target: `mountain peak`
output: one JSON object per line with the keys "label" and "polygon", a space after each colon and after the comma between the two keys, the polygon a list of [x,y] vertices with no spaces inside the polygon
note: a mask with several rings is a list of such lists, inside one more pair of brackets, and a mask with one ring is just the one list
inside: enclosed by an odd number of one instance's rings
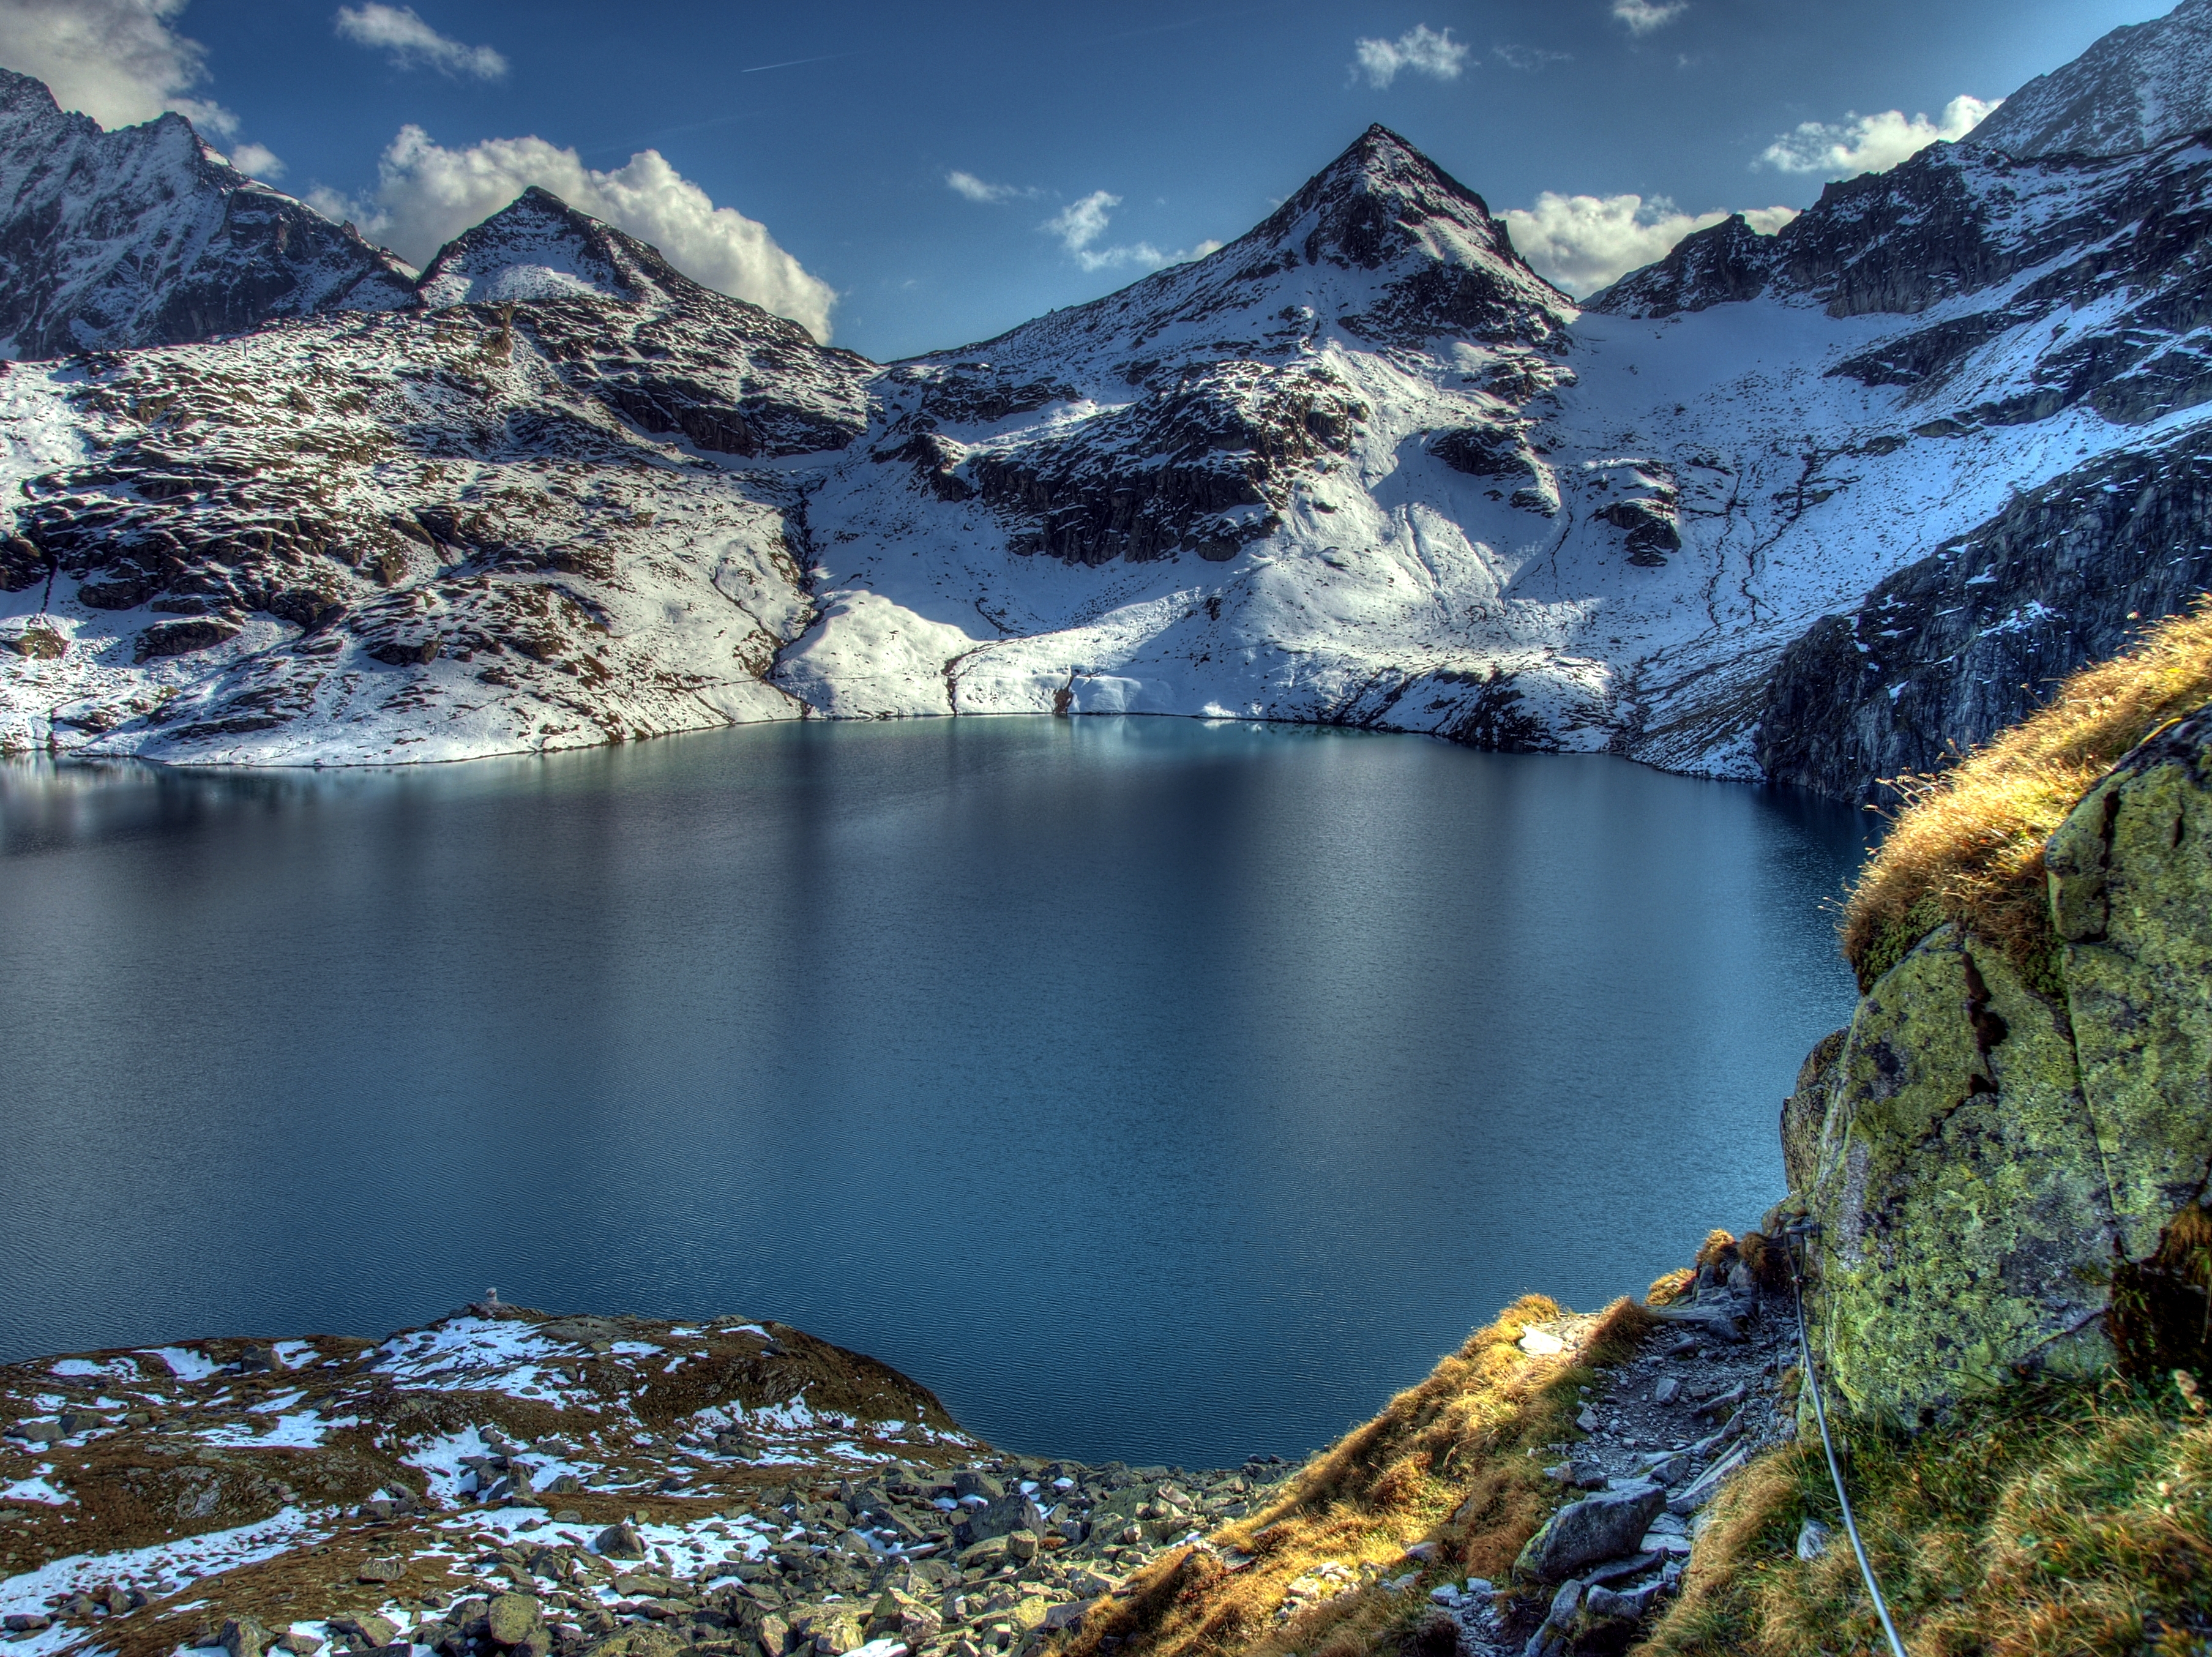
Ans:
{"label": "mountain peak", "polygon": [[1482,198],[1445,173],[1407,139],[1380,124],[1374,124],[1246,239],[1295,242],[1308,264],[1322,261],[1371,270],[1416,250],[1456,264],[1486,255],[1520,264],[1504,226],[1492,216]]}
{"label": "mountain peak", "polygon": [[2020,160],[2068,153],[2106,157],[2140,151],[2212,128],[2212,0],[2186,0],[2164,16],[2112,29],[2072,62],[2027,82],[1973,131],[1970,137]]}
{"label": "mountain peak", "polygon": [[569,206],[549,191],[532,185],[511,203],[442,247],[422,274],[418,290],[422,304],[434,308],[460,304],[545,300],[587,293],[623,300],[641,299],[652,292],[696,287],[668,264],[656,249]]}
{"label": "mountain peak", "polygon": [[0,242],[11,251],[0,267],[0,354],[27,360],[58,356],[78,350],[168,343],[247,331],[272,319],[341,308],[386,308],[406,302],[412,276],[390,255],[295,199],[256,183],[223,161],[179,113],[108,132],[87,115],[61,111],[46,86],[33,77],[0,69]]}

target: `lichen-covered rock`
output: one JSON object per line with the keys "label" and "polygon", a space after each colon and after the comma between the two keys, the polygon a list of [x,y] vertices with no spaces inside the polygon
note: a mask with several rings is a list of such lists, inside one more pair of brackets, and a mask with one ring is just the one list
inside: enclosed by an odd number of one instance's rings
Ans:
{"label": "lichen-covered rock", "polygon": [[1837,1071],[1835,1066],[1850,1032],[1846,1029],[1832,1032],[1815,1045],[1802,1064],[1794,1091],[1785,1098],[1782,1112],[1781,1134],[1785,1176],[1792,1192],[1808,1189],[1817,1168],[1820,1139]]}
{"label": "lichen-covered rock", "polygon": [[2143,742],[2084,798],[2051,841],[2047,854],[2054,923],[2063,940],[2063,968],[2084,1095],[2105,1163],[2121,1252],[2131,1261],[2148,1255],[2177,1209],[2204,1199],[2212,1165],[2212,708],[2203,709]]}
{"label": "lichen-covered rock", "polygon": [[1850,1408],[1910,1421],[2002,1380],[2017,1366],[2091,1369],[2107,1356],[2099,1326],[2112,1245],[2111,1212],[2100,1156],[2061,1012],[2027,989],[2000,954],[1944,927],[1923,942],[1863,998],[1838,1058],[1806,1205],[1818,1226],[1811,1330],[1825,1375]]}
{"label": "lichen-covered rock", "polygon": [[1516,1570],[1545,1581],[1559,1581],[1594,1563],[1636,1552],[1647,1527],[1665,1504],[1668,1492],[1656,1483],[1643,1481],[1589,1496],[1559,1509],[1526,1545],[1516,1563]]}
{"label": "lichen-covered rock", "polygon": [[1846,1033],[1815,1048],[1783,1114],[1784,1154],[1796,1207],[1815,1223],[1811,1331],[1824,1374],[1849,1410],[1911,1423],[2024,1369],[2089,1370],[2113,1357],[2106,1320],[2114,1282],[2153,1256],[2178,1213],[2204,1203],[2212,1177],[2212,706],[2140,744],[2076,804],[2045,847],[2052,924],[2060,941],[2057,1000],[2033,990],[2002,952],[1947,926],[1930,934],[1870,987]]}

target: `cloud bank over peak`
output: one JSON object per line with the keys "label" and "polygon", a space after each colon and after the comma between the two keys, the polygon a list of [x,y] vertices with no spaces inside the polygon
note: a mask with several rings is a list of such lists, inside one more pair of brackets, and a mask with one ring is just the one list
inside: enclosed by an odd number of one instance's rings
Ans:
{"label": "cloud bank over peak", "polygon": [[0,64],[45,82],[62,108],[83,112],[108,129],[145,122],[172,110],[183,114],[204,133],[227,137],[238,130],[238,118],[216,102],[185,95],[207,79],[204,48],[170,27],[187,0],[0,0]]}
{"label": "cloud bank over peak", "polygon": [[357,7],[341,7],[333,18],[334,29],[343,38],[386,53],[398,68],[429,67],[448,76],[490,80],[503,77],[509,68],[504,56],[489,46],[471,46],[441,34],[408,6],[395,7],[375,0]]}
{"label": "cloud bank over peak", "polygon": [[1779,137],[1762,153],[1760,162],[1783,172],[1839,179],[1887,170],[1936,141],[1955,141],[1966,136],[2001,104],[1962,94],[1948,101],[1936,121],[1921,113],[1910,118],[1894,109],[1864,117],[1850,111],[1840,123],[1807,122]]}
{"label": "cloud bank over peak", "polygon": [[1365,37],[1356,40],[1352,69],[1355,78],[1364,76],[1369,85],[1378,89],[1389,87],[1401,70],[1443,81],[1455,80],[1461,74],[1470,49],[1464,44],[1453,40],[1449,27],[1438,33],[1422,23],[1394,40]]}
{"label": "cloud bank over peak", "polygon": [[535,137],[490,140],[460,149],[441,146],[417,125],[404,127],[380,160],[378,185],[371,198],[354,201],[325,191],[310,195],[311,203],[332,218],[352,218],[363,231],[420,267],[446,242],[503,208],[534,184],[572,205],[656,246],[676,268],[702,284],[793,319],[826,343],[836,290],[806,270],[774,240],[764,226],[713,201],[701,187],[681,176],[655,149],[638,152],[623,167],[604,172],[585,167],[577,153]]}
{"label": "cloud bank over peak", "polygon": [[[1685,236],[1723,221],[1729,215],[1718,210],[1694,215],[1680,212],[1667,197],[1626,193],[1605,197],[1541,192],[1534,209],[1509,209],[1503,214],[1516,249],[1534,270],[1571,294],[1583,297],[1632,270],[1662,258]],[[1753,230],[1770,235],[1796,216],[1796,209],[1778,206],[1744,212]]]}

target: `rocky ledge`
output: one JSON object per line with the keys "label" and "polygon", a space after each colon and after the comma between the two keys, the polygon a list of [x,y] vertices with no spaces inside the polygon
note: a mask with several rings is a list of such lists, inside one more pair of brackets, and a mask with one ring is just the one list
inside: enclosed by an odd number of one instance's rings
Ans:
{"label": "rocky ledge", "polygon": [[237,1657],[378,1650],[399,1657],[660,1657],[692,1649],[743,1657],[904,1650],[946,1657],[1034,1647],[1164,1548],[1214,1529],[1287,1470],[1278,1461],[1206,1473],[1002,1455],[958,1428],[929,1392],[887,1367],[774,1322],[552,1316],[492,1301],[379,1342],[325,1337],[94,1352],[0,1367],[0,1624],[21,1657],[94,1649],[138,1657],[195,1650]]}

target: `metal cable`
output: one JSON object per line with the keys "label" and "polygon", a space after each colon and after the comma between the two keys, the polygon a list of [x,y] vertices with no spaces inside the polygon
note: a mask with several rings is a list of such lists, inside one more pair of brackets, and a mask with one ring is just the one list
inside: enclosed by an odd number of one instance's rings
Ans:
{"label": "metal cable", "polygon": [[[1894,1657],[1909,1657],[1893,1624],[1860,1537],[1830,1434],[1822,1399],[1820,1378],[1811,1354],[1796,1249],[1789,1252],[1801,1350],[1806,1377],[1811,1387],[1815,1413],[1832,1480],[1838,1499],[1843,1521],[1861,1574]],[[1793,1229],[1789,1234],[1802,1245],[1803,1232]]]}

